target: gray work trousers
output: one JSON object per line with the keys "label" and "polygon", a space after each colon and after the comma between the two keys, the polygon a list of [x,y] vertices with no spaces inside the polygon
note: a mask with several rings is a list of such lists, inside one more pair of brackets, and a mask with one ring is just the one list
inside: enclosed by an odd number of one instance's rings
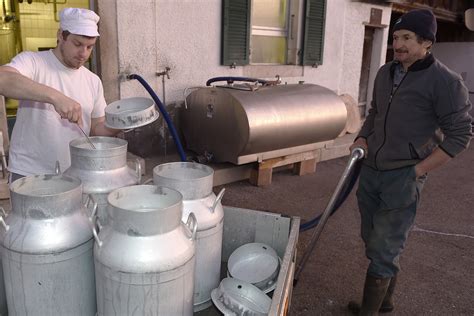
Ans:
{"label": "gray work trousers", "polygon": [[363,165],[361,170],[357,195],[359,208],[361,216],[361,235],[365,245],[366,255],[370,261],[367,274],[379,278],[393,277],[400,270],[399,257],[404,247],[409,231],[414,224],[416,212],[423,186],[426,179],[426,175],[416,178],[414,166],[386,171],[379,171]]}

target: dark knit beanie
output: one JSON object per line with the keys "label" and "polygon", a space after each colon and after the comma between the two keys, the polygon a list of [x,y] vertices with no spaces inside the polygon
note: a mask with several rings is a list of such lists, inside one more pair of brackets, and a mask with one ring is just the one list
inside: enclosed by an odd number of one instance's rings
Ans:
{"label": "dark knit beanie", "polygon": [[402,29],[411,31],[420,36],[428,40],[430,40],[434,43],[436,39],[437,25],[436,19],[432,11],[425,9],[418,9],[410,11],[403,15],[395,22],[393,32]]}

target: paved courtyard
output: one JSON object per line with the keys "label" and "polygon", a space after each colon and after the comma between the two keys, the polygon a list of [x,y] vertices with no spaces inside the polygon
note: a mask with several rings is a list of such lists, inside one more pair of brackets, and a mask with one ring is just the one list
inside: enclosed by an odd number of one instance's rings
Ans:
{"label": "paved courtyard", "polygon": [[[396,308],[392,315],[474,315],[474,145],[468,150],[438,170],[431,173],[424,188],[415,226],[409,237],[405,250],[401,258],[402,269],[395,295]],[[344,308],[350,299],[360,299],[368,261],[364,256],[364,249],[359,233],[359,215],[353,191],[344,204],[329,220],[293,292],[291,315],[349,315]],[[298,177],[287,171],[274,172],[272,185],[265,187],[255,187],[244,181],[224,185],[226,193],[222,202],[226,205],[276,212],[309,220],[324,209],[346,165],[348,157],[318,163],[315,174]],[[300,259],[311,236],[311,231],[300,234],[298,249]],[[222,188],[216,187],[215,192]]]}

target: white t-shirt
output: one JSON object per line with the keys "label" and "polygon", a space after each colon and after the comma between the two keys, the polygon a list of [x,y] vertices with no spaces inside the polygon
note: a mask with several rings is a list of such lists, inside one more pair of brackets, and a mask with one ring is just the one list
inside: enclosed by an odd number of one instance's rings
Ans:
{"label": "white t-shirt", "polygon": [[[21,100],[11,138],[9,164],[9,170],[14,173],[25,175],[47,174],[54,173],[56,161],[60,162],[62,172],[70,166],[70,160],[69,141],[83,136],[78,125],[60,117],[51,104],[25,100]],[[51,50],[40,52],[23,52],[16,56],[7,66],[13,67],[23,75],[37,82],[56,89],[81,104],[82,110],[83,129],[89,135],[91,118],[98,118],[104,116],[106,104],[103,93],[103,87],[99,77],[84,67],[73,69],[64,66]]]}

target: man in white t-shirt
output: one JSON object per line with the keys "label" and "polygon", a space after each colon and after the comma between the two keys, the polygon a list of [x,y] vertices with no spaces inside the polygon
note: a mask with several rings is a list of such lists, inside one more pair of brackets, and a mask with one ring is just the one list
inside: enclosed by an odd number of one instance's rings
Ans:
{"label": "man in white t-shirt", "polygon": [[88,135],[113,136],[119,132],[105,127],[105,102],[102,83],[99,77],[83,66],[88,59],[99,35],[97,25],[100,16],[89,10],[76,8],[65,8],[60,13],[60,28],[57,34],[57,47],[49,51],[35,52],[23,52],[13,58],[9,64],[0,67],[0,95],[21,100],[11,138],[9,166],[12,181],[27,175],[55,173],[56,160],[60,162],[61,170],[70,167],[69,141],[83,136],[80,126]]}

